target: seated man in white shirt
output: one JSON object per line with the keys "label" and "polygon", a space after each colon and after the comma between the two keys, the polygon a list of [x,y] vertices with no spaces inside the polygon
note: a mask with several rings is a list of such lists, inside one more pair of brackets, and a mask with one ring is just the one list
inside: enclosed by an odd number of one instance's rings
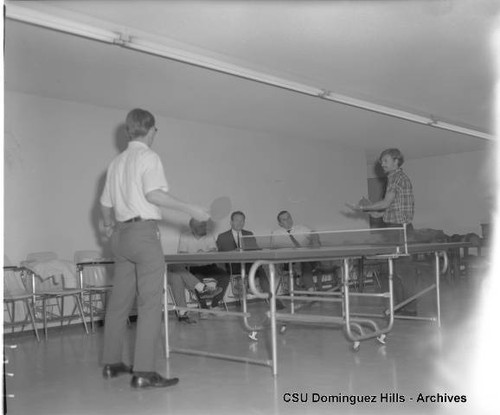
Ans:
{"label": "seated man in white shirt", "polygon": [[[207,234],[207,221],[200,222],[192,218],[189,223],[190,230],[181,234],[178,247],[178,253],[197,253],[217,251],[216,241],[213,235]],[[230,278],[227,272],[213,263],[211,264],[196,264],[189,267],[189,271],[194,275],[202,282],[204,278],[211,278],[217,281],[217,286],[222,290],[212,298],[211,308],[217,308],[220,302],[224,297]],[[198,298],[202,308],[209,308],[205,299],[200,296]]]}
{"label": "seated man in white shirt", "polygon": [[[201,282],[182,265],[169,265],[168,270],[168,283],[172,290],[172,293],[176,306],[187,308],[185,289],[193,291],[199,299],[205,301],[214,297],[222,292],[221,287],[211,287]],[[178,313],[178,319],[180,322],[189,324],[196,323],[196,321],[190,317],[187,311],[179,310]]]}
{"label": "seated man in white shirt", "polygon": [[[271,245],[275,248],[292,248],[309,247],[318,245],[318,240],[314,236],[311,229],[302,225],[294,225],[293,219],[288,211],[282,210],[277,216],[278,223],[280,228],[272,232],[272,236]],[[295,272],[300,275],[301,282],[305,290],[310,291],[314,291],[314,287],[313,274],[314,270],[318,264],[315,262],[302,262],[294,264]]]}

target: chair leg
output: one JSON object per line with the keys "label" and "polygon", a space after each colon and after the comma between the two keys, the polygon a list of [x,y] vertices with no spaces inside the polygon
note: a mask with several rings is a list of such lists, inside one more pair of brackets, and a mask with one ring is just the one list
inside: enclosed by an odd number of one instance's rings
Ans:
{"label": "chair leg", "polygon": [[93,294],[92,290],[89,290],[88,294],[89,296],[89,306],[90,316],[91,328],[91,332],[95,332],[94,319],[94,311],[93,298]]}
{"label": "chair leg", "polygon": [[[174,306],[177,306],[175,299],[173,295],[172,289],[171,289],[170,285],[167,284],[168,297],[166,298],[170,298]],[[179,316],[179,311],[177,310],[175,310],[175,313],[178,318]],[[165,315],[168,315],[168,306],[165,311]]]}
{"label": "chair leg", "polygon": [[[15,322],[15,303],[13,302],[10,303],[11,307],[10,309],[8,303],[7,305],[7,309],[9,316],[11,322]],[[12,325],[11,329],[11,333],[14,333],[14,325]]]}
{"label": "chair leg", "polygon": [[[65,318],[64,311],[64,303],[65,297],[63,296],[55,300],[57,301],[60,300],[60,303],[58,301],[58,305],[60,304],[59,309],[61,321],[60,322],[61,328],[63,328],[64,316]],[[70,322],[70,320],[69,319],[68,322],[68,326]]]}
{"label": "chair leg", "polygon": [[37,328],[36,327],[35,315],[34,311],[34,307],[32,308],[28,299],[26,299],[26,306],[28,310],[33,329],[38,342],[40,342],[40,339]]}
{"label": "chair leg", "polygon": [[87,325],[84,313],[83,312],[83,308],[79,294],[75,294],[74,297],[77,303],[80,315],[80,316],[82,319],[84,327],[86,334],[89,334]]}
{"label": "chair leg", "polygon": [[46,305],[46,299],[45,296],[42,300],[42,307],[43,319],[43,323],[45,339],[47,340],[48,336],[47,324]]}
{"label": "chair leg", "polygon": [[381,285],[380,283],[378,271],[374,271],[373,274],[373,276],[375,280],[379,290],[380,288],[381,290]]}

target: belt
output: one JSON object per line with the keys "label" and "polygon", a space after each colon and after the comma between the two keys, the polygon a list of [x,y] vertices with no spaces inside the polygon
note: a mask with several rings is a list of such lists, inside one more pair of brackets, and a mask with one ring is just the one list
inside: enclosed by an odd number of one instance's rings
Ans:
{"label": "belt", "polygon": [[154,221],[154,219],[144,219],[139,216],[137,216],[127,220],[120,223],[131,223],[135,222],[150,221]]}

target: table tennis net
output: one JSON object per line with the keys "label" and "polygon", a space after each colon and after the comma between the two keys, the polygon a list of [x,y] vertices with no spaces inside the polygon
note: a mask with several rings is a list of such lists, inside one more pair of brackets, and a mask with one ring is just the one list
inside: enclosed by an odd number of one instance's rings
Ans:
{"label": "table tennis net", "polygon": [[246,250],[271,249],[290,249],[313,248],[326,247],[324,248],[367,246],[377,246],[390,247],[394,248],[394,252],[407,252],[407,240],[405,228],[379,228],[348,230],[324,231],[313,231],[309,233],[293,233],[289,234],[285,232],[276,233],[264,235],[246,235],[241,238],[240,243],[240,250]]}

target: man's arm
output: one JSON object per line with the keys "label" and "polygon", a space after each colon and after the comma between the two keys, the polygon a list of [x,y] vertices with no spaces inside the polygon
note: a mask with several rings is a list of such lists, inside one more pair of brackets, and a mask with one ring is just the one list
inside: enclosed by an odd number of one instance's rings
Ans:
{"label": "man's arm", "polygon": [[359,203],[355,205],[347,203],[346,204],[348,207],[355,211],[370,212],[374,212],[375,216],[370,213],[371,217],[379,217],[383,216],[383,212],[389,207],[394,200],[396,195],[394,191],[387,191],[384,198],[380,201],[372,203],[364,204]]}
{"label": "man's arm", "polygon": [[216,242],[214,237],[212,236],[208,236],[206,237],[205,246],[198,252],[217,252],[218,250]]}
{"label": "man's arm", "polygon": [[188,214],[195,219],[199,221],[205,221],[209,219],[209,213],[202,208],[198,206],[187,203],[173,196],[165,191],[160,189],[156,189],[147,193],[145,196],[147,201],[157,206],[178,211],[184,212]]}
{"label": "man's arm", "polygon": [[384,198],[380,201],[365,206],[361,206],[361,210],[364,211],[378,211],[385,210],[391,205],[394,200],[396,195],[395,192],[391,191],[387,191]]}
{"label": "man's arm", "polygon": [[113,208],[105,206],[101,204],[100,204],[102,219],[104,219],[100,223],[100,230],[105,236],[109,238],[112,235],[113,231],[114,223],[113,212]]}

